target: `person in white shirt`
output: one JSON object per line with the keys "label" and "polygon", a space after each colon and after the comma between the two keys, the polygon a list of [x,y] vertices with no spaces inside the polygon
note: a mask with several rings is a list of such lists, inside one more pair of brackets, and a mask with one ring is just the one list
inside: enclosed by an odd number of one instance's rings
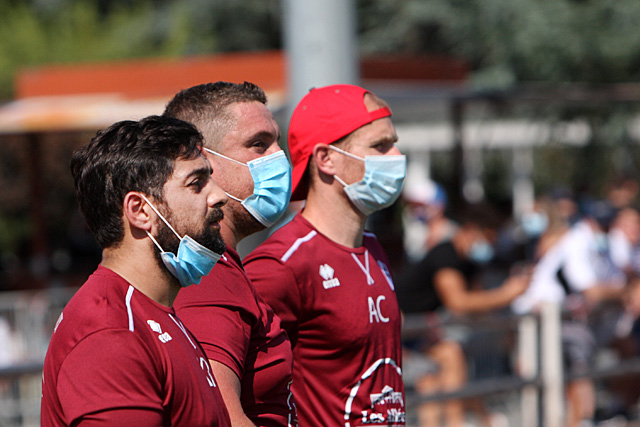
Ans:
{"label": "person in white shirt", "polygon": [[[610,255],[607,234],[617,214],[616,209],[606,201],[595,200],[585,204],[585,215],[558,240],[556,244],[546,251],[535,266],[531,283],[527,291],[512,303],[512,309],[517,313],[536,312],[545,301],[561,304],[568,319],[564,320],[562,328],[563,348],[570,373],[579,374],[587,369],[596,349],[596,339],[593,329],[587,322],[587,316],[605,302],[618,300],[622,297],[626,282],[626,274],[616,266]],[[568,418],[568,425],[577,425],[581,420],[593,418],[595,410],[595,400],[593,384],[587,378],[569,382],[567,389],[570,410]]]}

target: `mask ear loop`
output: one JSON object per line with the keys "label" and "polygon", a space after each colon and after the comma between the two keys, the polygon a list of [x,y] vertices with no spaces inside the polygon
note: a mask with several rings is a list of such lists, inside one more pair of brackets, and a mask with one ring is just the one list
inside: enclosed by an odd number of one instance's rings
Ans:
{"label": "mask ear loop", "polygon": [[[159,212],[155,207],[145,196],[141,194],[141,196],[147,203],[152,209],[162,220],[170,229],[177,237],[180,241],[182,238],[168,222]],[[151,235],[148,231],[145,230],[147,234],[157,246],[162,252],[163,250],[157,242]]]}
{"label": "mask ear loop", "polygon": [[[248,167],[248,165],[244,163],[214,151],[208,148],[204,147],[204,149],[208,152],[212,154],[223,158],[230,161],[234,162],[234,163]],[[244,201],[230,194],[225,191],[225,194],[230,198],[240,203]]]}
{"label": "mask ear loop", "polygon": [[156,240],[149,232],[145,230],[145,231],[148,236],[160,251],[160,252],[164,252],[163,248],[162,248]]}
{"label": "mask ear loop", "polygon": [[242,165],[248,167],[248,165],[244,163],[226,156],[217,152],[205,147],[204,149],[208,152],[214,155],[216,155],[225,159],[236,163],[240,165]]}
{"label": "mask ear loop", "polygon": [[[365,162],[366,161],[362,158],[358,156],[343,150],[339,148],[329,144],[328,146],[329,148],[349,157],[358,160]],[[333,176],[343,187],[347,187],[349,185],[335,174]]]}
{"label": "mask ear loop", "polygon": [[344,186],[342,187],[347,187],[348,184],[336,175],[335,174],[333,175],[334,179],[335,179],[342,185]]}
{"label": "mask ear loop", "polygon": [[363,161],[364,162],[366,160],[361,157],[354,154],[348,152],[339,148],[329,144],[328,146],[329,148],[342,154],[357,160]]}

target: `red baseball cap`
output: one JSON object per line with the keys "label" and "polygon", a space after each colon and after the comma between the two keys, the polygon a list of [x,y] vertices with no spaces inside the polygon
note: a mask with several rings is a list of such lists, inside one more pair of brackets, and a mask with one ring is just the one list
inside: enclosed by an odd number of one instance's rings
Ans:
{"label": "red baseball cap", "polygon": [[391,110],[386,107],[380,108],[373,111],[368,111],[364,103],[364,97],[369,91],[354,85],[340,84],[311,89],[307,95],[299,102],[293,113],[289,124],[288,135],[288,144],[292,165],[292,201],[302,200],[306,198],[308,189],[302,179],[314,147],[319,143],[331,144],[361,127],[378,119],[391,116]]}

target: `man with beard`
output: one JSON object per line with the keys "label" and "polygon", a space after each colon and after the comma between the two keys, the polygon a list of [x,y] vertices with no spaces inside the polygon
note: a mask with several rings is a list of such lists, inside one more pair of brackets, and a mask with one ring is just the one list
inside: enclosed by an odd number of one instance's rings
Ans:
{"label": "man with beard", "polygon": [[202,137],[192,125],[176,119],[152,116],[138,122],[122,121],[97,134],[89,144],[74,153],[71,164],[77,198],[88,225],[103,250],[101,264],[66,306],[55,327],[46,357],[43,374],[41,422],[43,426],[125,425],[130,426],[230,426],[229,416],[203,350],[173,311],[172,304],[180,288],[199,283],[202,276],[208,274],[225,248],[218,229],[226,196],[211,178],[212,168],[202,153]]}
{"label": "man with beard", "polygon": [[272,310],[258,295],[244,271],[236,246],[242,239],[273,224],[287,208],[291,189],[290,164],[278,144],[279,128],[267,106],[263,90],[251,83],[240,84],[218,82],[199,85],[182,91],[171,100],[164,114],[191,122],[203,133],[205,149],[214,168],[213,179],[225,190],[230,200],[224,207],[224,219],[221,223],[221,233],[228,249],[210,275],[203,278],[201,285],[181,291],[175,303],[177,313],[201,343],[207,355],[234,426],[293,426],[297,424],[295,410],[289,389],[292,373],[292,354],[289,340]]}

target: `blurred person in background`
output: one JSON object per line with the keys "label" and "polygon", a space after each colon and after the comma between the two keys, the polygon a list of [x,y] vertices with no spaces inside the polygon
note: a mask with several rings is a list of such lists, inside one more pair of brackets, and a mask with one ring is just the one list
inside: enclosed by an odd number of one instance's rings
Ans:
{"label": "blurred person in background", "polygon": [[552,208],[560,222],[572,227],[580,218],[581,216],[576,196],[573,191],[565,187],[556,187],[550,191],[550,196],[552,203]]}
{"label": "blurred person in background", "polygon": [[[620,362],[640,356],[640,276],[632,273],[622,299],[623,308],[614,329],[610,332],[614,337],[610,346],[616,351],[615,357]],[[639,375],[631,373],[622,377],[609,379],[606,384],[611,394],[609,407],[604,409],[601,419],[609,419],[617,417],[622,417],[629,421],[637,421],[639,417],[637,410],[637,405],[640,398],[640,387],[638,387]]]}
{"label": "blurred person in background", "polygon": [[607,199],[611,205],[617,209],[623,209],[632,206],[637,199],[640,189],[638,181],[634,178],[627,175],[622,175],[610,181],[607,191]]}
{"label": "blurred person in background", "polygon": [[575,220],[577,206],[570,192],[563,190],[556,190],[537,196],[532,205],[511,223],[507,223],[501,232],[496,247],[496,257],[504,264],[509,265],[515,263],[533,264],[567,232]]}
{"label": "blurred person in background", "polygon": [[[490,261],[494,253],[493,244],[502,223],[493,208],[485,204],[470,205],[462,216],[457,230],[450,240],[441,242],[432,248],[422,260],[406,267],[398,277],[396,283],[399,304],[403,313],[430,313],[430,334],[408,345],[414,349],[427,355],[439,368],[437,375],[427,373],[415,382],[420,393],[432,393],[436,391],[451,391],[461,388],[467,382],[467,366],[461,342],[446,336],[446,328],[442,328],[442,321],[452,315],[465,315],[488,312],[505,307],[526,290],[530,279],[527,271],[515,272],[499,286],[491,289],[478,282],[479,269]],[[448,426],[464,426],[464,407],[461,401],[450,401],[444,404],[444,415]],[[441,404],[424,404],[419,411],[421,425],[440,425]],[[482,414],[486,426],[490,422],[486,414]]]}
{"label": "blurred person in background", "polygon": [[544,251],[534,269],[531,284],[526,293],[514,301],[512,308],[517,313],[536,312],[544,302],[560,303],[565,311],[562,326],[563,351],[566,364],[565,371],[576,378],[568,383],[567,396],[569,405],[568,426],[577,426],[582,422],[592,422],[596,407],[594,385],[590,379],[578,377],[590,369],[597,346],[609,343],[597,339],[610,340],[613,336],[598,330],[610,330],[613,325],[611,317],[602,315],[610,302],[619,302],[624,294],[626,275],[613,263],[610,253],[608,234],[618,212],[608,201],[593,199],[583,203],[584,216],[568,230],[555,239],[555,243]]}
{"label": "blurred person in background", "polygon": [[331,85],[310,90],[297,105],[290,120],[288,143],[293,166],[292,181],[293,187],[292,200],[307,199],[304,209],[244,259],[246,271],[260,293],[281,318],[292,342],[294,356],[293,389],[301,426],[375,425],[405,426],[405,408],[401,353],[401,317],[396,298],[388,259],[376,236],[364,230],[367,218],[373,213],[391,205],[399,197],[406,172],[406,159],[396,147],[397,135],[391,119],[391,110],[383,100],[361,87],[350,85]]}
{"label": "blurred person in background", "polygon": [[74,153],[71,162],[76,194],[86,221],[103,250],[101,263],[65,307],[54,328],[43,368],[41,420],[42,426],[124,425],[131,426],[231,426],[229,416],[202,348],[176,315],[172,305],[180,289],[197,284],[208,273],[224,251],[224,243],[220,235],[221,208],[228,199],[211,178],[211,166],[202,152],[202,136],[193,125],[173,118],[153,116],[141,120],[119,122],[98,133],[89,144]]}
{"label": "blurred person in background", "polygon": [[546,251],[553,247],[562,236],[577,222],[578,214],[578,207],[573,195],[570,191],[561,189],[556,189],[551,191],[546,199],[548,203],[539,206],[547,206],[542,212],[547,216],[547,224],[537,240],[532,253],[532,257],[531,261],[536,262],[543,256]]}
{"label": "blurred person in background", "polygon": [[404,243],[405,252],[409,262],[415,262],[423,258],[429,250],[442,241],[450,239],[456,231],[456,224],[445,216],[447,205],[447,196],[443,186],[429,179],[418,179],[406,183],[403,189],[402,198],[404,204],[403,221]]}
{"label": "blurred person in background", "polygon": [[289,389],[292,378],[292,354],[290,341],[272,309],[259,297],[244,270],[236,246],[242,239],[273,224],[285,212],[291,192],[290,164],[278,143],[280,136],[279,128],[267,106],[267,99],[262,89],[251,83],[216,82],[198,85],[179,92],[167,105],[165,115],[179,118],[193,123],[203,133],[205,151],[213,167],[213,178],[227,194],[230,200],[223,208],[224,218],[221,222],[221,234],[226,244],[226,251],[211,273],[203,278],[199,286],[182,290],[174,303],[177,313],[202,344],[228,409],[233,426],[287,426],[296,424],[295,408]]}
{"label": "blurred person in background", "polygon": [[634,206],[629,206],[622,209],[618,212],[609,232],[608,236],[610,249],[610,255],[613,262],[619,269],[629,275],[636,274],[640,274],[640,214]]}

